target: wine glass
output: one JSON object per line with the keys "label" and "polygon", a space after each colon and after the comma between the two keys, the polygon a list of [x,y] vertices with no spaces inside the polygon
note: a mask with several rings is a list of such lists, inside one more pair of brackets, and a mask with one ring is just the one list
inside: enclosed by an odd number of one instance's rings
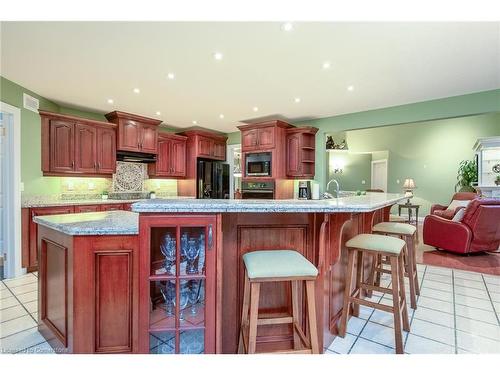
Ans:
{"label": "wine glass", "polygon": [[187,286],[188,281],[185,280],[181,282],[179,294],[179,320],[183,321],[184,319],[184,315],[183,311],[186,307],[188,303],[189,299],[188,293]]}
{"label": "wine glass", "polygon": [[198,302],[200,298],[200,293],[201,285],[202,281],[200,279],[199,281],[193,280],[190,287],[189,292],[189,302],[191,305],[190,311],[192,316],[195,316],[197,312],[196,305]]}
{"label": "wine glass", "polygon": [[176,244],[175,239],[171,237],[169,233],[168,233],[163,237],[163,241],[160,245],[160,250],[162,254],[165,258],[164,263],[164,267],[167,273],[172,273],[171,267],[175,262],[176,254],[175,256],[176,248]]}
{"label": "wine glass", "polygon": [[174,314],[175,298],[175,286],[172,282],[168,281],[166,286],[164,288],[160,288],[160,291],[165,301],[166,313],[167,316],[173,316]]}
{"label": "wine glass", "polygon": [[194,274],[198,273],[198,271],[195,266],[195,261],[199,254],[200,249],[199,248],[196,243],[196,239],[192,238],[190,238],[188,244],[188,248],[186,252],[186,257],[188,260],[188,264],[186,272],[188,274]]}
{"label": "wine glass", "polygon": [[205,234],[202,232],[199,237],[199,244],[198,242],[199,248],[199,252],[198,269],[198,273],[202,273],[203,274],[204,265],[205,261]]}

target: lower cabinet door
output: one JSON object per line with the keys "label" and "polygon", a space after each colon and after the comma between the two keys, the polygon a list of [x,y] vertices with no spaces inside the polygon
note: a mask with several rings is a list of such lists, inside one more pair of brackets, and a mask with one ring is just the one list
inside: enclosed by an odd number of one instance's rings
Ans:
{"label": "lower cabinet door", "polygon": [[74,208],[74,212],[77,213],[96,212],[100,211],[100,205],[84,205],[80,206],[75,206]]}
{"label": "lower cabinet door", "polygon": [[190,354],[215,353],[215,302],[216,274],[215,270],[216,256],[216,216],[189,217],[183,216],[153,216],[141,218],[147,225],[141,225],[140,233],[141,243],[146,249],[141,248],[142,288],[148,291],[147,299],[142,302],[140,309],[144,312],[145,321],[142,339],[149,348],[149,353],[160,354]]}
{"label": "lower cabinet door", "polygon": [[104,204],[102,205],[101,206],[101,211],[112,211],[123,210],[123,205],[121,204]]}

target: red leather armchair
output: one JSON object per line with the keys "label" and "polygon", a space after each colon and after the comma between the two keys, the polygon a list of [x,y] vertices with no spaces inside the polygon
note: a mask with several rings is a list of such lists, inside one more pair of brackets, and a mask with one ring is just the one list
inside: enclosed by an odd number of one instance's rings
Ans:
{"label": "red leather armchair", "polygon": [[446,250],[463,254],[467,253],[483,251],[494,251],[498,249],[500,244],[500,199],[473,199],[465,209],[464,217],[461,222],[456,222],[432,214],[427,216],[424,221],[423,232],[423,240],[425,244]]}
{"label": "red leather armchair", "polygon": [[[446,206],[438,204],[431,205],[430,213],[447,219],[452,219],[457,211],[461,208],[459,207],[454,210],[448,210],[448,205]],[[451,201],[456,200],[468,200],[470,201],[474,199],[479,198],[478,194],[470,192],[459,192],[454,194]]]}

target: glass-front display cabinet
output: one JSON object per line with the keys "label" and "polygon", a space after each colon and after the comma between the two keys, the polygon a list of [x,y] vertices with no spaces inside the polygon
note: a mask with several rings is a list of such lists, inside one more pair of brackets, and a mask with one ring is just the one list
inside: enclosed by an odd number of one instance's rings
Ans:
{"label": "glass-front display cabinet", "polygon": [[143,259],[142,264],[150,271],[146,274],[149,305],[148,323],[149,345],[149,352],[157,354],[198,354],[215,352],[215,273],[216,251],[216,215],[196,216],[154,216],[141,217],[140,235],[144,234],[149,243],[149,254],[142,254]]}

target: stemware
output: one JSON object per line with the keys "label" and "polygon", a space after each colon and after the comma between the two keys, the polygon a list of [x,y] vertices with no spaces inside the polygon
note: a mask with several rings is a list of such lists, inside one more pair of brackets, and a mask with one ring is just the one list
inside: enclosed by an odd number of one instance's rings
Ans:
{"label": "stemware", "polygon": [[[179,294],[179,320],[183,321],[185,319],[184,316],[184,311],[183,311],[186,307],[188,303],[189,299],[188,292],[189,294],[188,288],[187,290],[188,284],[187,286],[188,281],[185,280],[181,282]],[[174,299],[174,303],[175,305],[175,301]]]}
{"label": "stemware", "polygon": [[191,306],[190,310],[191,316],[195,316],[197,312],[196,304],[197,304],[200,298],[200,292],[202,281],[203,280],[192,280],[191,285],[189,291],[189,302]]}
{"label": "stemware", "polygon": [[175,284],[169,281],[168,281],[164,288],[160,288],[160,291],[165,301],[165,307],[166,307],[165,311],[167,316],[173,316],[174,314],[175,298]]}
{"label": "stemware", "polygon": [[190,238],[188,244],[188,248],[186,252],[186,258],[188,259],[188,263],[186,273],[189,274],[194,274],[198,273],[198,271],[195,266],[195,261],[199,254],[200,249],[199,248],[196,243],[196,239],[192,238]]}
{"label": "stemware", "polygon": [[175,238],[172,238],[168,232],[163,238],[163,240],[160,246],[160,250],[162,254],[165,258],[164,263],[164,267],[167,273],[172,273],[172,265],[174,265],[176,256],[175,254],[176,250],[176,243]]}
{"label": "stemware", "polygon": [[199,237],[199,241],[198,246],[199,244],[199,249],[198,272],[203,274],[205,259],[205,234],[202,232]]}

